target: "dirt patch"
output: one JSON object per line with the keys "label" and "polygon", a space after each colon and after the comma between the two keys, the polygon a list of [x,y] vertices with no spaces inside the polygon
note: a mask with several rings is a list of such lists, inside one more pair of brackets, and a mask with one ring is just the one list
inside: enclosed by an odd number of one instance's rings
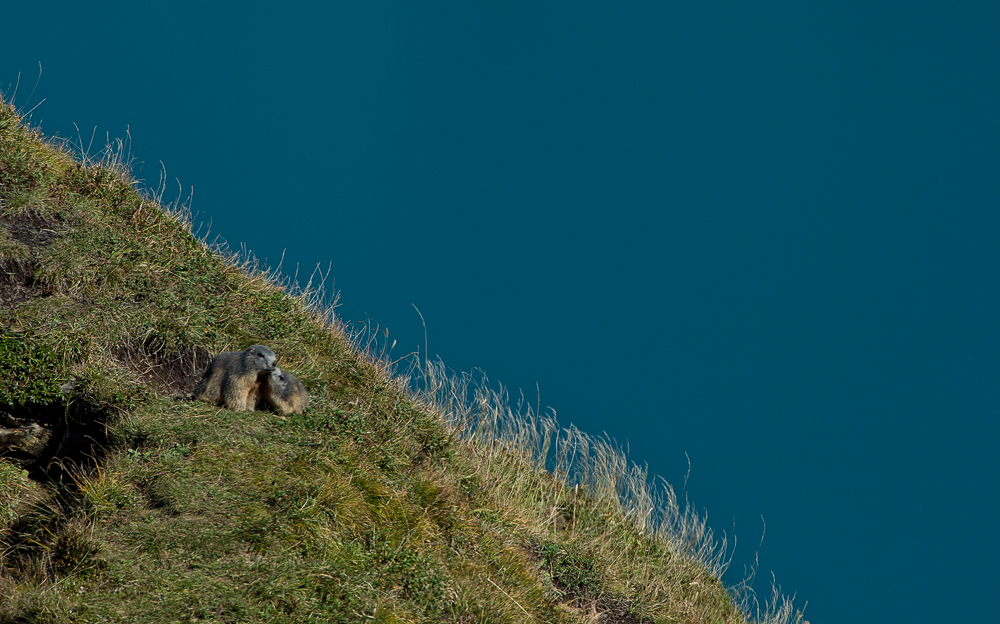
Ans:
{"label": "dirt patch", "polygon": [[202,372],[206,369],[211,359],[210,351],[201,347],[188,348],[178,351],[168,351],[157,345],[153,339],[135,348],[124,348],[114,351],[115,358],[135,373],[139,379],[162,395],[190,395],[200,380]]}
{"label": "dirt patch", "polygon": [[49,223],[42,219],[35,217],[25,217],[12,221],[6,219],[3,223],[12,238],[32,249],[46,245],[60,235],[49,227]]}
{"label": "dirt patch", "polygon": [[575,598],[564,606],[581,615],[588,616],[593,621],[603,624],[654,624],[652,620],[643,619],[630,612],[630,607],[627,601],[623,599],[614,600],[606,598],[591,599]]}
{"label": "dirt patch", "polygon": [[0,219],[0,227],[4,228],[11,239],[27,247],[30,256],[17,259],[10,259],[0,262],[0,307],[14,307],[23,302],[44,295],[45,290],[35,283],[34,276],[36,264],[36,249],[51,242],[59,236],[44,220],[26,216],[16,220]]}
{"label": "dirt patch", "polygon": [[35,285],[33,277],[35,265],[33,261],[27,262],[9,263],[9,266],[0,266],[0,307],[12,308],[23,302],[44,295],[43,290]]}
{"label": "dirt patch", "polygon": [[602,588],[603,583],[598,572],[594,569],[591,558],[582,553],[568,551],[558,547],[552,541],[532,544],[526,551],[529,555],[548,576],[557,596],[564,608],[603,624],[653,624],[652,620],[644,619],[633,613],[633,605],[625,597],[606,594]]}

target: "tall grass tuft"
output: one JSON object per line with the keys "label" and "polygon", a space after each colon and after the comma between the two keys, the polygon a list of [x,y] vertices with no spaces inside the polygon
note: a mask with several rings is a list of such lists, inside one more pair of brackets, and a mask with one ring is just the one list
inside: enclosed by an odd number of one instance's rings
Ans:
{"label": "tall grass tuft", "polygon": [[[480,474],[493,482],[505,505],[539,511],[535,521],[541,525],[552,525],[565,509],[547,509],[532,503],[541,499],[557,501],[569,491],[571,499],[586,497],[588,507],[599,509],[613,519],[607,524],[613,531],[584,537],[586,544],[627,569],[640,593],[653,594],[664,581],[656,576],[663,570],[653,558],[629,557],[637,535],[644,536],[720,580],[730,565],[732,554],[725,534],[718,537],[686,499],[682,503],[671,485],[661,477],[651,479],[647,468],[629,460],[625,451],[609,437],[595,437],[572,426],[562,428],[551,408],[545,413],[525,400],[523,394],[514,404],[503,385],[494,389],[485,375],[450,372],[441,361],[434,362],[411,356],[408,369],[399,375],[416,401],[441,415],[453,434],[477,455]],[[793,599],[781,594],[779,586],[772,584],[772,596],[762,604],[752,587],[753,571],[750,576],[728,590],[748,621],[764,624],[787,624],[800,622],[803,614],[794,608]],[[552,479],[538,479],[539,472],[552,475]]]}

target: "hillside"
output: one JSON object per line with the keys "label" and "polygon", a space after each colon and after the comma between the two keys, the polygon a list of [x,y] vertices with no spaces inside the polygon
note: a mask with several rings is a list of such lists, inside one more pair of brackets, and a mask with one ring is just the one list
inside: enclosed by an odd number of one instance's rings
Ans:
{"label": "hillside", "polygon": [[[11,105],[1,104],[0,120],[0,622],[616,622],[741,623],[749,611],[744,590],[723,588],[724,554],[698,516],[679,506],[670,488],[650,489],[646,476],[611,445],[559,425],[527,407],[511,410],[505,396],[432,364],[416,362],[409,377],[398,375],[346,333],[315,290],[300,288],[192,236],[183,209],[163,205],[133,180],[120,148],[82,158],[25,125]],[[186,399],[214,353],[263,343],[278,353],[279,365],[301,377],[312,398],[307,413],[283,417],[267,411],[234,412]],[[754,619],[778,623],[801,619],[777,593],[770,608],[754,608]]]}

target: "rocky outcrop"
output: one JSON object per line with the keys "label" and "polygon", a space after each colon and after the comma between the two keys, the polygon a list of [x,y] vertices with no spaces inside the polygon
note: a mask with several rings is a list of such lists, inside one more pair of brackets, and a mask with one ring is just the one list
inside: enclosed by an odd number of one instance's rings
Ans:
{"label": "rocky outcrop", "polygon": [[102,456],[107,443],[106,430],[107,414],[97,410],[89,409],[85,404],[57,401],[50,404],[39,404],[24,406],[0,405],[0,456],[15,463],[28,470],[33,478],[58,478],[64,468],[92,463]]}
{"label": "rocky outcrop", "polygon": [[35,422],[25,421],[0,413],[0,454],[9,455],[16,459],[23,457],[30,459],[36,459],[42,456],[47,448],[52,437],[52,429],[41,425]]}

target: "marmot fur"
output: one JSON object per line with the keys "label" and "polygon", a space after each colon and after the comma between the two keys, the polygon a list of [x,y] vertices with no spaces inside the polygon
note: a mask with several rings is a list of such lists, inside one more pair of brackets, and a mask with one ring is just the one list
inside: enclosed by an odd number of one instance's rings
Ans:
{"label": "marmot fur", "polygon": [[194,398],[216,404],[231,410],[241,411],[254,410],[258,403],[261,384],[276,367],[276,356],[272,350],[262,345],[254,345],[240,352],[232,351],[223,352],[216,356],[209,365],[194,392]]}
{"label": "marmot fur", "polygon": [[269,406],[280,415],[284,415],[304,412],[308,407],[308,395],[301,381],[294,375],[279,368],[274,368],[262,383],[260,389],[260,399],[259,403]]}

